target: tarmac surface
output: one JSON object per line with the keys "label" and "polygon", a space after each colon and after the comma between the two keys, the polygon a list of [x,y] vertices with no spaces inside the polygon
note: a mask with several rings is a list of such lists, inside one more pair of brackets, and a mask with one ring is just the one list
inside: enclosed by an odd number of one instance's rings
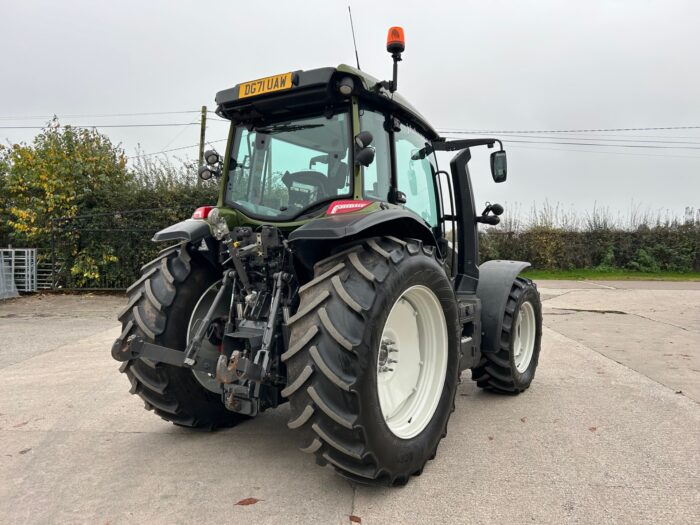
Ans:
{"label": "tarmac surface", "polygon": [[176,427],[143,410],[143,402],[128,393],[129,383],[110,356],[110,345],[119,332],[115,313],[126,303],[123,297],[91,295],[47,295],[0,301],[0,523],[304,523],[700,523],[700,283],[541,281],[545,327],[539,368],[531,388],[519,397],[504,397],[481,392],[464,373],[447,435],[424,473],[400,489],[354,486],[296,449],[302,444],[287,427],[288,409],[286,405],[231,429],[206,434]]}

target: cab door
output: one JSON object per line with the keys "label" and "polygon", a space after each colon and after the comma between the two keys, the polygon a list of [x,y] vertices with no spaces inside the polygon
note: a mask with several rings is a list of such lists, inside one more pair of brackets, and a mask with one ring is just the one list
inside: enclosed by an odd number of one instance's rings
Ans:
{"label": "cab door", "polygon": [[396,185],[397,189],[405,195],[406,200],[405,205],[419,216],[437,232],[440,228],[439,213],[440,213],[438,201],[436,197],[436,185],[435,174],[437,170],[434,154],[420,155],[419,151],[425,148],[430,142],[421,134],[406,124],[401,124],[399,129],[393,132]]}

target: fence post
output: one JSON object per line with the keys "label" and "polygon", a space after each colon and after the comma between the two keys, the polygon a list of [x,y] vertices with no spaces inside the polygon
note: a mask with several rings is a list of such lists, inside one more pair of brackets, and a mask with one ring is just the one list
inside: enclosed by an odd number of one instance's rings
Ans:
{"label": "fence post", "polygon": [[[206,126],[207,110],[207,106],[202,106],[201,110],[200,139],[199,151],[198,160],[198,169],[204,162],[204,154],[205,140]],[[201,180],[198,176],[198,182],[201,182]]]}
{"label": "fence post", "polygon": [[37,253],[37,249],[35,248],[31,250],[32,252],[32,291],[37,293],[38,289],[38,272]]}

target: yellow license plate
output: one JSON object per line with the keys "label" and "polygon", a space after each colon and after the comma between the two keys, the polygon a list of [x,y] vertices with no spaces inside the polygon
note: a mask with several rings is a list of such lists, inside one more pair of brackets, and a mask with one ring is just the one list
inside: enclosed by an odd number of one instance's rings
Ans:
{"label": "yellow license plate", "polygon": [[252,81],[241,84],[239,88],[239,97],[240,99],[283,90],[290,89],[292,86],[292,72],[289,73],[281,74]]}

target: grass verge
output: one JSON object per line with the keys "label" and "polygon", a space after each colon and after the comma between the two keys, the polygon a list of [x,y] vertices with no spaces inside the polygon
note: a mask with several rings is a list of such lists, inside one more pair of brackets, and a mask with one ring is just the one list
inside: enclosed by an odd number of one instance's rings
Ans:
{"label": "grass verge", "polygon": [[537,280],[643,280],[647,281],[651,280],[658,281],[700,281],[700,272],[678,273],[680,272],[639,272],[623,270],[603,271],[592,269],[576,269],[574,270],[527,270],[524,272],[526,277]]}

